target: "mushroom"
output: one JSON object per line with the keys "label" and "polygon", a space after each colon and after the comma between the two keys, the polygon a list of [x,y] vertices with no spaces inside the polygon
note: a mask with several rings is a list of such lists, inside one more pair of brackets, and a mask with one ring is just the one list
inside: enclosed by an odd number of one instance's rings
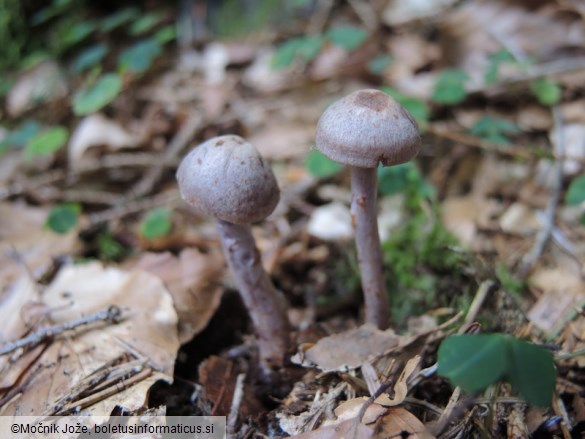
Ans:
{"label": "mushroom", "polygon": [[377,188],[377,168],[380,162],[385,166],[397,165],[408,161],[417,155],[420,147],[420,139],[416,122],[409,113],[387,94],[375,89],[367,89],[354,92],[337,101],[327,108],[320,118],[316,129],[316,146],[326,157],[350,167],[352,195],[351,208],[362,286],[365,302],[365,319],[382,329],[388,328],[390,316],[390,307],[383,276],[382,257],[376,214]]}
{"label": "mushroom", "polygon": [[274,175],[269,164],[250,143],[235,135],[225,135],[209,139],[191,151],[182,161],[176,174],[182,199],[199,212],[216,218],[222,245],[230,270],[253,322],[258,341],[260,357],[263,365],[269,369],[283,365],[289,346],[289,327],[284,296],[277,292],[262,266],[260,255],[251,232],[250,224],[264,219],[273,211],[279,200],[280,194]]}

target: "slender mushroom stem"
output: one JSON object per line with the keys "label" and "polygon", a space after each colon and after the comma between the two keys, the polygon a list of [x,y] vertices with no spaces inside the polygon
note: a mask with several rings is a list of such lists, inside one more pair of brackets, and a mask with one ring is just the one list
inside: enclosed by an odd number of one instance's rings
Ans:
{"label": "slender mushroom stem", "polygon": [[286,313],[286,304],[284,298],[274,287],[262,266],[260,254],[255,244],[249,225],[243,224],[236,224],[218,219],[218,227],[225,255],[231,272],[238,286],[245,305],[251,316],[258,339],[260,356],[265,366],[282,366],[289,349],[289,325]]}
{"label": "slender mushroom stem", "polygon": [[385,329],[389,326],[390,310],[389,301],[384,282],[382,256],[377,221],[376,205],[377,197],[377,174],[375,168],[366,168],[351,166],[351,184],[352,196],[351,207],[352,219],[356,237],[355,241],[358,255],[358,262],[361,273],[361,281],[365,303],[366,321],[374,324],[381,329]]}

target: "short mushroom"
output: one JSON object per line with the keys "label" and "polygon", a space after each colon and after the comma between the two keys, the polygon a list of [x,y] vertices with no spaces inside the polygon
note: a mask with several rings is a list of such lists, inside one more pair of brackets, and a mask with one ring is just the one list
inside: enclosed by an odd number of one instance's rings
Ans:
{"label": "short mushroom", "polygon": [[274,175],[269,164],[250,143],[235,135],[226,135],[209,139],[191,151],[182,161],[176,173],[181,197],[197,211],[216,218],[223,248],[229,267],[255,327],[262,364],[269,368],[283,366],[289,346],[289,328],[284,297],[277,292],[262,266],[260,254],[256,247],[249,224],[262,220],[273,211],[278,202],[280,194]]}
{"label": "short mushroom", "polygon": [[365,305],[366,320],[383,329],[388,328],[390,316],[390,308],[383,277],[382,256],[377,223],[376,207],[377,193],[377,168],[380,162],[386,167],[407,162],[417,155],[420,147],[420,139],[416,122],[408,112],[387,94],[375,89],[366,89],[354,92],[334,103],[326,109],[319,120],[316,132],[316,146],[324,155],[337,162],[350,166],[352,194],[351,210],[355,231],[355,237]]}

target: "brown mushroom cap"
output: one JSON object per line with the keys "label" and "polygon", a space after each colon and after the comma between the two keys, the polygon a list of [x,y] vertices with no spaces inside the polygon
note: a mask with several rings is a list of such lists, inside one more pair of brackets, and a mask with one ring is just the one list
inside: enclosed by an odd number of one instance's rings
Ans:
{"label": "brown mushroom cap", "polygon": [[226,135],[209,139],[191,151],[182,161],[176,173],[180,192],[183,199],[201,213],[232,223],[243,224],[259,221],[269,216],[278,203],[280,195],[275,177],[269,164],[250,143],[235,135]]}
{"label": "brown mushroom cap", "polygon": [[385,166],[400,164],[409,161],[418,154],[420,147],[420,139],[416,122],[408,112],[390,96],[378,90],[372,89],[358,90],[337,101],[325,110],[318,122],[316,134],[316,146],[324,155],[337,162],[357,167],[376,168],[380,162]]}

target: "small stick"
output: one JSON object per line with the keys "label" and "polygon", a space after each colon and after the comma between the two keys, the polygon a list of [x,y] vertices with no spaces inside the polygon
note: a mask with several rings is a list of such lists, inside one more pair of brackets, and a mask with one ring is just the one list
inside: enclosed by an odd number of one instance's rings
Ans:
{"label": "small stick", "polygon": [[[532,248],[524,257],[518,270],[518,276],[525,279],[542,254],[550,238],[554,228],[556,212],[560,199],[563,181],[563,163],[562,159],[557,159],[554,164],[554,170],[555,176],[554,185],[544,215],[544,223],[543,227],[538,233]],[[559,109],[556,107],[552,108],[554,124],[558,133],[558,138],[557,151],[560,155],[564,155],[565,149],[564,144],[565,140],[563,130],[562,120]]]}
{"label": "small stick", "polygon": [[115,219],[119,219],[132,214],[155,208],[156,207],[167,205],[175,206],[180,200],[178,191],[172,191],[169,193],[163,193],[153,197],[135,201],[131,201],[123,205],[114,207],[88,216],[89,224],[91,226],[95,226]]}
{"label": "small stick", "polygon": [[237,377],[236,383],[229,414],[227,420],[227,429],[228,437],[234,437],[236,430],[236,426],[238,418],[239,411],[244,394],[243,390],[244,386],[245,373],[240,373]]}
{"label": "small stick", "polygon": [[152,369],[147,368],[119,383],[87,397],[78,401],[72,403],[64,407],[58,412],[52,414],[53,416],[66,415],[78,412],[83,409],[95,404],[130,387],[139,382],[149,377],[152,373]]}
{"label": "small stick", "polygon": [[45,328],[13,342],[6,343],[0,347],[0,355],[4,355],[21,348],[30,348],[46,341],[61,333],[75,329],[81,326],[90,324],[98,321],[102,321],[110,323],[117,323],[121,318],[122,310],[117,306],[113,305],[105,309],[71,321]]}
{"label": "small stick", "polygon": [[[168,161],[177,158],[178,156],[195,134],[199,128],[203,119],[199,113],[195,113],[189,117],[169,144],[163,156],[163,160]],[[160,179],[164,169],[159,163],[154,163],[154,165],[132,189],[130,192],[133,197],[140,197],[150,193],[153,188]]]}
{"label": "small stick", "polygon": [[483,304],[489,292],[494,285],[493,281],[488,279],[481,283],[470,306],[467,314],[463,323],[458,332],[460,335],[466,332],[468,327],[473,323]]}

